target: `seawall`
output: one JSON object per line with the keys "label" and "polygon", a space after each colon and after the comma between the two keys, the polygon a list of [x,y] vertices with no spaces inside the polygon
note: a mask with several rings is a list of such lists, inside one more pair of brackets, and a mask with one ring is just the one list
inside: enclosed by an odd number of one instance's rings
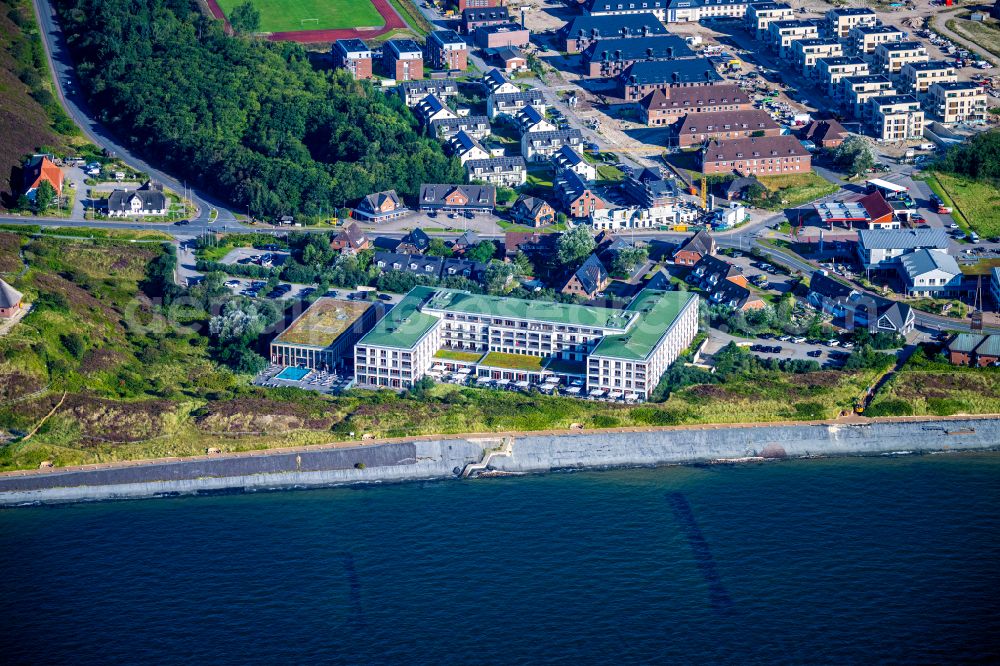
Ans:
{"label": "seawall", "polygon": [[[479,462],[488,450],[495,450],[506,441],[499,434],[482,438],[473,436],[388,442],[348,448],[325,448],[286,452],[265,452],[57,470],[18,472],[0,474],[0,505],[135,498],[229,490],[241,491],[364,483],[456,478],[466,465]],[[787,458],[814,456],[873,455],[894,452],[917,452],[1000,449],[1000,417],[939,419],[880,420],[749,426],[721,426],[527,434],[504,434],[512,444],[509,455],[495,454],[489,469],[510,472],[543,472],[555,470],[688,463],[748,457]]]}

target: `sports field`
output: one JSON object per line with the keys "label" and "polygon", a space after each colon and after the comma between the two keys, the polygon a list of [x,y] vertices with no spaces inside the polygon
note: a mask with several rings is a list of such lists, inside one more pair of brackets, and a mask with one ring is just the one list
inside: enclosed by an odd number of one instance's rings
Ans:
{"label": "sports field", "polygon": [[[261,17],[259,31],[269,33],[359,28],[380,28],[385,24],[385,20],[370,0],[249,0],[260,11]],[[233,9],[247,0],[215,0],[227,17]]]}

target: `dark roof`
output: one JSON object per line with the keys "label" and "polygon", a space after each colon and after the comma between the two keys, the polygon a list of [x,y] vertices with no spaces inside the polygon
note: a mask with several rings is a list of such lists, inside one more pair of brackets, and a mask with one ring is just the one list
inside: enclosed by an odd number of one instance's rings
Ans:
{"label": "dark roof", "polygon": [[587,39],[644,35],[669,34],[664,25],[650,12],[636,14],[599,16],[583,15],[573,18],[561,29],[561,33],[570,39],[579,38]]}
{"label": "dark roof", "polygon": [[108,196],[108,211],[128,211],[130,208],[129,202],[134,198],[140,199],[143,203],[143,209],[148,210],[162,210],[166,209],[166,196],[160,191],[142,188],[135,190],[115,190]]}
{"label": "dark roof", "polygon": [[373,247],[378,250],[394,252],[401,242],[400,239],[392,238],[384,236],[377,236],[372,242]]}
{"label": "dark roof", "polygon": [[827,120],[813,120],[803,131],[802,138],[818,145],[829,139],[843,139],[847,134],[847,130],[835,119]]}
{"label": "dark roof", "polygon": [[423,52],[419,44],[413,40],[409,39],[393,39],[386,42],[384,47],[397,55],[410,52]]}
{"label": "dark roof", "polygon": [[878,44],[876,48],[881,48],[887,51],[907,51],[919,49],[924,47],[920,42],[912,41],[901,41],[899,42],[883,42]]}
{"label": "dark roof", "polygon": [[507,45],[496,49],[495,53],[496,57],[505,63],[515,59],[526,59],[522,51],[516,47]]}
{"label": "dark roof", "polygon": [[713,253],[715,246],[714,240],[708,232],[702,230],[697,232],[680,245],[675,252],[685,251],[696,252],[701,254],[707,256]]}
{"label": "dark roof", "polygon": [[440,94],[446,91],[449,87],[454,88],[457,92],[457,82],[453,79],[447,77],[442,79],[423,79],[400,82],[396,87],[408,93],[413,92],[432,92],[436,94]]}
{"label": "dark roof", "polygon": [[[444,258],[437,256],[428,256],[416,254],[404,254],[393,252],[376,252],[374,256],[375,265],[380,268],[425,275],[431,275],[436,278],[440,276]],[[399,264],[399,269],[395,268],[393,264]],[[379,266],[384,262],[385,266]]]}
{"label": "dark roof", "polygon": [[547,202],[543,199],[522,194],[517,200],[512,208],[515,209],[524,208],[531,217],[534,217],[542,206],[547,205]]}
{"label": "dark roof", "polygon": [[694,53],[687,45],[683,39],[675,35],[657,35],[648,37],[630,38],[611,38],[601,39],[592,43],[583,51],[584,61],[660,59],[692,57]]}
{"label": "dark roof", "polygon": [[660,268],[644,286],[643,288],[668,291],[676,289],[670,279],[670,275],[665,269]]}
{"label": "dark roof", "polygon": [[465,166],[467,171],[482,167],[488,168],[499,167],[507,169],[515,169],[519,166],[522,170],[527,168],[527,164],[523,157],[519,156],[503,156],[499,157],[492,157],[484,159],[479,159],[467,160]]}
{"label": "dark roof", "polygon": [[501,20],[509,21],[510,15],[507,6],[501,6],[499,7],[473,8],[466,8],[462,13],[462,20],[465,22],[475,21],[475,22],[487,20]]}
{"label": "dark roof", "polygon": [[484,185],[444,184],[423,184],[420,191],[420,204],[427,206],[442,206],[447,196],[458,189],[469,199],[469,207],[480,207],[487,206],[492,208],[495,203],[496,190],[494,186]]}
{"label": "dark roof", "polygon": [[708,162],[723,161],[731,161],[741,159],[751,159],[763,157],[807,156],[808,152],[796,137],[788,135],[733,139],[720,142],[713,139],[703,150],[704,160]]}
{"label": "dark roof", "polygon": [[815,271],[810,278],[810,293],[815,293],[826,299],[847,299],[857,291],[853,288],[830,277],[821,271]]}
{"label": "dark roof", "polygon": [[576,199],[589,189],[587,182],[578,174],[574,171],[570,170],[563,170],[553,183],[555,192],[564,198],[571,199]]}
{"label": "dark roof", "polygon": [[[591,13],[618,11],[620,4],[620,0],[587,0],[585,4],[586,10]],[[649,9],[665,9],[668,5],[668,0],[648,0],[646,4]]]}
{"label": "dark roof", "polygon": [[540,140],[545,141],[553,139],[561,139],[565,140],[574,139],[583,139],[582,131],[576,128],[566,128],[568,129],[532,132],[523,135],[529,138],[529,141]]}
{"label": "dark roof", "polygon": [[351,222],[340,231],[334,239],[344,241],[353,248],[357,248],[364,244],[367,238],[359,226],[355,223]]}
{"label": "dark roof", "polygon": [[705,254],[699,260],[692,269],[692,274],[698,276],[703,282],[714,275],[716,284],[732,276],[740,275],[741,271],[734,265],[723,259],[712,255]]}
{"label": "dark roof", "polygon": [[722,279],[714,285],[711,291],[710,299],[714,302],[726,305],[735,308],[741,308],[749,301],[753,299],[753,294],[749,289],[730,280],[726,279]]}
{"label": "dark roof", "polygon": [[608,274],[605,268],[597,256],[592,253],[574,274],[581,284],[584,290],[589,294],[593,293],[598,291],[602,285],[608,278]]}
{"label": "dark roof", "polygon": [[930,61],[905,63],[904,68],[908,67],[918,71],[936,71],[944,69],[954,69],[954,65],[949,62],[941,60],[928,60]]}
{"label": "dark roof", "polygon": [[706,104],[719,104],[726,103],[734,105],[750,103],[749,97],[738,86],[731,84],[714,84],[703,86],[694,86],[654,90],[640,101],[640,105],[647,110],[661,108],[681,108]]}
{"label": "dark roof", "polygon": [[621,81],[627,85],[686,84],[692,83],[720,81],[720,77],[707,58],[689,58],[678,60],[640,61],[629,65],[620,76]]}
{"label": "dark roof", "polygon": [[681,119],[677,130],[678,134],[708,132],[721,130],[725,127],[734,128],[743,128],[749,130],[774,130],[780,127],[766,110],[751,109],[742,110],[687,114]]}
{"label": "dark roof", "polygon": [[476,279],[486,270],[487,264],[470,260],[459,258],[446,258],[443,262],[441,270],[441,277],[444,278],[449,276],[458,275],[471,278]]}
{"label": "dark roof", "polygon": [[737,194],[742,195],[744,191],[752,185],[760,183],[755,176],[751,176],[737,178],[727,181],[722,184],[722,191],[725,197],[729,198]]}
{"label": "dark roof", "polygon": [[517,101],[522,100],[527,102],[536,103],[540,102],[544,103],[544,97],[540,90],[531,90],[521,91],[513,93],[496,93],[492,95],[495,101]]}
{"label": "dark roof", "polygon": [[390,190],[366,195],[359,203],[357,208],[363,211],[373,213],[379,209],[386,200],[392,201],[395,207],[399,207],[401,202],[395,190]]}
{"label": "dark roof", "polygon": [[345,53],[364,52],[369,52],[370,50],[368,46],[360,39],[354,38],[348,39],[340,39],[336,40],[335,45]]}
{"label": "dark roof", "polygon": [[453,118],[441,118],[430,121],[431,128],[436,132],[440,132],[441,129],[450,130],[479,125],[483,125],[490,128],[490,122],[487,116],[469,116]]}
{"label": "dark roof", "polygon": [[20,303],[23,296],[20,292],[15,289],[2,279],[0,279],[0,308],[7,309],[14,308]]}
{"label": "dark roof", "polygon": [[878,190],[861,198],[859,202],[865,209],[872,220],[888,215],[893,214],[893,208]]}
{"label": "dark roof", "polygon": [[849,7],[847,8],[834,8],[828,11],[829,14],[833,14],[839,16],[848,16],[869,15],[874,16],[876,15],[874,11],[868,8],[859,8]]}
{"label": "dark roof", "polygon": [[459,238],[454,241],[454,246],[465,247],[476,246],[481,240],[475,232],[471,231],[466,231]]}
{"label": "dark roof", "polygon": [[912,315],[912,309],[909,305],[893,301],[882,303],[878,310],[877,318],[880,320],[885,317],[893,326],[898,331],[902,330]]}
{"label": "dark roof", "polygon": [[426,39],[436,41],[441,45],[454,44],[465,44],[465,40],[456,32],[450,29],[444,29],[431,32]]}
{"label": "dark roof", "polygon": [[418,228],[415,228],[402,238],[402,243],[408,244],[420,251],[426,250],[430,242],[429,236],[422,230]]}

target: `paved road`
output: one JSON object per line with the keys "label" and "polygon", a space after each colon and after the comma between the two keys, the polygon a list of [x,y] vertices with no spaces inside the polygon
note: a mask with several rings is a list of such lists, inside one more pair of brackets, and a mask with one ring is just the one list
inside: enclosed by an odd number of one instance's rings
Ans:
{"label": "paved road", "polygon": [[[106,149],[111,155],[126,162],[130,167],[147,173],[153,178],[179,192],[184,192],[185,184],[153,166],[134,154],[117,140],[110,131],[96,120],[83,97],[71,57],[49,0],[32,0],[41,31],[45,53],[54,76],[56,93],[67,112],[90,140]],[[232,213],[216,200],[196,190],[190,190],[190,196],[199,210],[193,222],[200,226],[207,225],[212,209],[218,211],[218,220],[233,225],[239,224]]]}

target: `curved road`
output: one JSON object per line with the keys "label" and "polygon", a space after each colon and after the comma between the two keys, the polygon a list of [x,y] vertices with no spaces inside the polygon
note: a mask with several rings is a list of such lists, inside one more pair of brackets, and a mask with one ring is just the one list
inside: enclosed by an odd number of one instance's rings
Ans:
{"label": "curved road", "polygon": [[[108,129],[95,120],[81,92],[75,74],[74,65],[49,0],[32,0],[38,21],[44,48],[54,79],[56,94],[69,115],[89,139],[132,167],[145,173],[180,193],[184,190],[184,184],[138,157],[118,141]],[[218,221],[233,227],[242,227],[233,214],[216,200],[189,188],[190,197],[198,208],[198,214],[192,221],[192,227],[207,227],[212,209],[218,212]],[[67,91],[67,81],[73,81],[72,91]],[[66,226],[75,226],[67,221]]]}

